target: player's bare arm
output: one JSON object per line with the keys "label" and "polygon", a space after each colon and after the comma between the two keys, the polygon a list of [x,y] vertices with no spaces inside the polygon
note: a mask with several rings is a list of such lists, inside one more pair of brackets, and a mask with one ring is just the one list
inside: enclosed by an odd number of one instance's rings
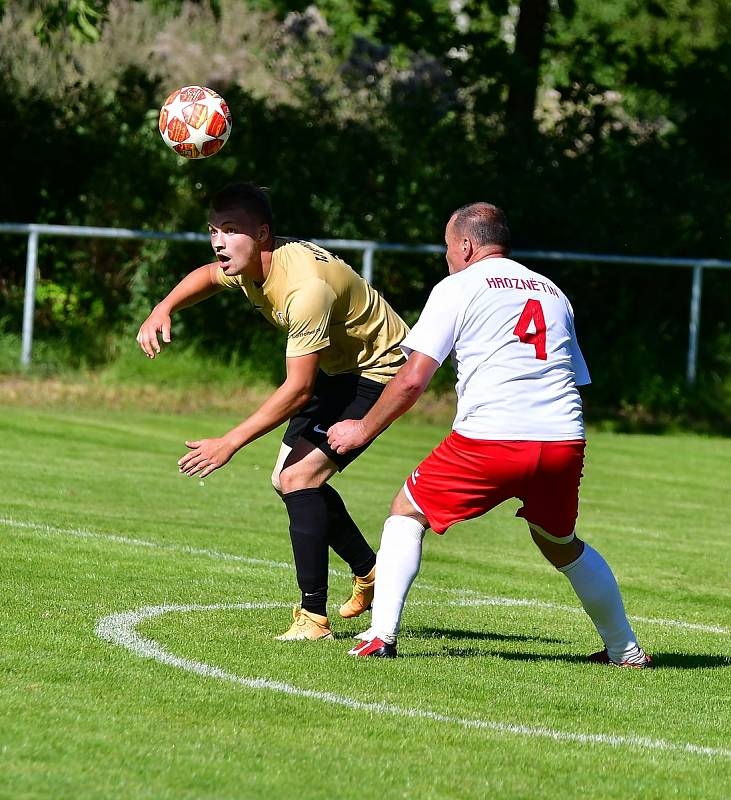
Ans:
{"label": "player's bare arm", "polygon": [[406,363],[389,383],[381,396],[371,410],[360,420],[345,420],[335,424],[328,431],[328,440],[330,447],[338,453],[345,453],[363,445],[382,432],[386,427],[412,407],[423,393],[439,366],[439,362],[424,354],[414,350]]}
{"label": "player's bare arm", "polygon": [[212,263],[197,268],[183,278],[163,300],[156,306],[140,328],[136,338],[140,347],[147,356],[152,359],[162,351],[158,337],[161,333],[163,343],[169,343],[171,339],[171,315],[180,310],[193,305],[219,292],[222,288],[216,280],[217,263]]}
{"label": "player's bare arm", "polygon": [[238,450],[274,429],[287,420],[308,403],[312,396],[319,365],[320,355],[316,353],[286,359],[287,376],[283,384],[249,417],[222,437],[184,442],[190,451],[178,461],[179,471],[190,476],[205,477],[226,464]]}

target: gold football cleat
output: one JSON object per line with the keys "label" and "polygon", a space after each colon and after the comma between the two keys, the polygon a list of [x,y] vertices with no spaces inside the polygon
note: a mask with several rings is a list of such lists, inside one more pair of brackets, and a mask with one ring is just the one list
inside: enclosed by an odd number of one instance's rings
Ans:
{"label": "gold football cleat", "polygon": [[366,577],[362,577],[354,576],[352,580],[353,586],[351,597],[340,607],[339,612],[340,616],[344,618],[350,618],[357,617],[370,608],[374,597],[375,579],[375,565]]}
{"label": "gold football cleat", "polygon": [[274,638],[283,641],[306,640],[318,640],[322,639],[333,640],[334,636],[330,628],[328,618],[300,608],[296,606],[293,611],[293,622],[287,632]]}

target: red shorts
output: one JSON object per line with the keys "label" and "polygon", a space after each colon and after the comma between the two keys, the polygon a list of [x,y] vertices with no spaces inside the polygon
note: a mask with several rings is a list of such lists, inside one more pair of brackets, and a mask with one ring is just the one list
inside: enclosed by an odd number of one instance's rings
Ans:
{"label": "red shorts", "polygon": [[504,501],[516,497],[524,503],[516,514],[541,528],[552,537],[559,539],[570,536],[574,531],[578,510],[578,496],[584,458],[585,441],[581,440],[548,442],[528,441],[493,441],[470,439],[453,431],[417,468],[407,480],[404,487],[409,498],[426,517],[435,533],[444,533],[452,524],[480,516]]}

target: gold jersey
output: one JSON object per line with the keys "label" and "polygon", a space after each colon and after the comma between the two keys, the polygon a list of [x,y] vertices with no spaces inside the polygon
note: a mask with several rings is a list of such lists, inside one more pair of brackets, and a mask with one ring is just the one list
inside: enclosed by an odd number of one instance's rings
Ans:
{"label": "gold jersey", "polygon": [[269,273],[262,286],[244,275],[226,276],[222,268],[218,267],[217,280],[222,286],[241,289],[252,303],[272,325],[287,331],[286,357],[296,357],[320,351],[320,368],[327,374],[353,373],[381,383],[387,383],[406,360],[399,346],[409,329],[387,302],[359,275],[341,259],[311,242],[276,238]]}

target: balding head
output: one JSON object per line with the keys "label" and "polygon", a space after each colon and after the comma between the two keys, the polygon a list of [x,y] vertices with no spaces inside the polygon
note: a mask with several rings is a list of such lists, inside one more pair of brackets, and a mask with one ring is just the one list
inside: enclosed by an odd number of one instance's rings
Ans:
{"label": "balding head", "polygon": [[500,208],[486,202],[476,202],[461,207],[452,214],[446,228],[445,237],[447,245],[447,257],[450,273],[458,272],[473,263],[487,257],[507,256],[510,252],[511,238],[505,214]]}
{"label": "balding head", "polygon": [[491,204],[484,202],[476,202],[461,207],[452,214],[454,229],[458,236],[467,236],[473,240],[476,246],[489,245],[500,245],[508,254],[511,244],[511,237],[506,217],[501,209]]}

